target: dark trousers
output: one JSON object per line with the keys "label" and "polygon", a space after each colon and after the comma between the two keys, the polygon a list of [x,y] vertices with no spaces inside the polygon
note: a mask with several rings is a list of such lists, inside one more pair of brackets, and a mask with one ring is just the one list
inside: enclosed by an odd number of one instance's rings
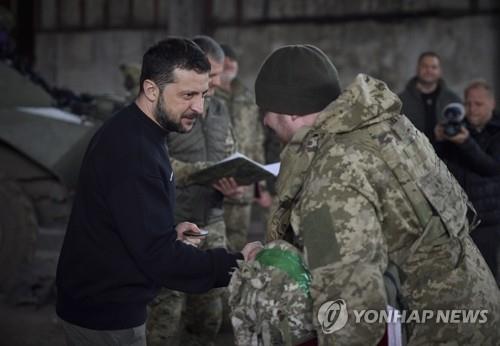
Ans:
{"label": "dark trousers", "polygon": [[66,338],[67,346],[146,346],[145,324],[132,328],[120,330],[94,330],[81,327],[70,323],[60,319],[63,327]]}
{"label": "dark trousers", "polygon": [[498,265],[500,249],[500,225],[498,230],[493,230],[490,228],[482,228],[480,227],[472,232],[471,236],[493,274],[497,282],[500,283],[500,275],[498,269]]}

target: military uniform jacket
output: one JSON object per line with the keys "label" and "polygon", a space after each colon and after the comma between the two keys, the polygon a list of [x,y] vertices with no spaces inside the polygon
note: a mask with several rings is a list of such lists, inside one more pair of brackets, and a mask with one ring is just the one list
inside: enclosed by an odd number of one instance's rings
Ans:
{"label": "military uniform jacket", "polygon": [[[278,201],[269,223],[268,235],[270,239],[286,238],[302,249],[312,275],[311,294],[313,301],[313,314],[320,345],[375,345],[384,333],[385,323],[356,323],[354,312],[368,309],[385,310],[387,302],[383,278],[389,259],[398,266],[402,280],[402,292],[410,310],[465,309],[488,310],[488,322],[481,324],[408,323],[409,345],[426,345],[442,343],[492,345],[499,340],[498,318],[500,299],[499,291],[484,261],[469,236],[467,196],[435,153],[426,137],[414,127],[406,117],[400,114],[401,102],[382,82],[365,75],[358,75],[353,83],[319,115],[314,127],[300,129],[283,151],[277,189]],[[316,316],[322,303],[344,298],[350,316],[345,327],[331,334],[324,334]]]}
{"label": "military uniform jacket", "polygon": [[171,159],[172,167],[176,177],[176,205],[175,216],[176,222],[189,221],[204,226],[222,220],[223,216],[223,211],[222,207],[223,195],[212,187],[195,185],[187,186],[182,185],[185,178],[201,169],[205,168],[212,163],[222,160],[234,152],[234,143],[229,116],[225,106],[218,98],[210,97],[206,103],[205,117],[197,119],[191,131],[187,133],[169,133],[167,137],[167,145]]}
{"label": "military uniform jacket", "polygon": [[[259,115],[258,108],[249,89],[244,86],[240,80],[236,79],[232,83],[232,92],[230,93],[221,89],[217,89],[217,94],[225,103],[229,112],[233,131],[238,151],[256,161],[262,163],[264,162],[264,130]],[[253,189],[246,189],[245,195],[238,199],[227,199],[225,202],[247,205],[253,203],[254,193]]]}

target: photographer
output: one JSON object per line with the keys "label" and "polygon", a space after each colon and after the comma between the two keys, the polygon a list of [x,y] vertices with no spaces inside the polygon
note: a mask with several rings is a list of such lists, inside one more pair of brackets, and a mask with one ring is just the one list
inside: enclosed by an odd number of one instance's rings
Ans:
{"label": "photographer", "polygon": [[[477,212],[481,222],[471,235],[487,262],[497,281],[499,281],[498,264],[498,254],[500,249],[500,116],[494,111],[495,103],[492,87],[484,81],[478,80],[469,84],[464,91],[465,103],[465,121],[457,129],[456,122],[440,123],[435,127],[436,149],[437,153],[447,164],[449,168],[468,195]],[[448,109],[454,105],[448,105],[443,113]],[[450,117],[442,114],[445,119]]]}

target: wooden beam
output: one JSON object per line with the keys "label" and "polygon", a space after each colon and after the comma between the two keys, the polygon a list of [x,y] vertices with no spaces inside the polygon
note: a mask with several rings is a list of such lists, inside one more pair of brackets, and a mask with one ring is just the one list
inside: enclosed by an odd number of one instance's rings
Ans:
{"label": "wooden beam", "polygon": [[331,25],[350,22],[372,21],[382,23],[391,23],[426,18],[456,19],[457,18],[481,16],[500,16],[500,8],[494,8],[492,9],[482,9],[472,12],[468,9],[444,9],[413,11],[399,11],[383,13],[362,13],[335,15],[317,16],[297,16],[281,17],[247,20],[243,20],[240,24],[235,20],[218,20],[215,24],[215,28],[224,27],[252,27],[274,25],[294,25],[301,24],[324,25]]}
{"label": "wooden beam", "polygon": [[127,15],[128,19],[128,23],[126,23],[132,27],[133,27],[135,21],[134,18],[134,0],[128,0],[128,13]]}
{"label": "wooden beam", "polygon": [[241,24],[243,21],[244,17],[244,13],[243,0],[236,0],[236,2],[235,7],[236,5],[235,11],[235,15],[236,23]]}
{"label": "wooden beam", "polygon": [[82,29],[83,28],[86,26],[86,1],[84,0],[79,0],[79,25]]}
{"label": "wooden beam", "polygon": [[57,30],[61,30],[62,28],[62,0],[56,0],[55,3],[55,29]]}
{"label": "wooden beam", "polygon": [[153,23],[155,27],[160,27],[160,21],[159,17],[160,9],[160,5],[159,0],[154,0],[153,3]]}
{"label": "wooden beam", "polygon": [[104,0],[103,3],[103,10],[102,8],[103,14],[102,19],[103,21],[101,25],[105,28],[109,28],[110,24],[110,0]]}

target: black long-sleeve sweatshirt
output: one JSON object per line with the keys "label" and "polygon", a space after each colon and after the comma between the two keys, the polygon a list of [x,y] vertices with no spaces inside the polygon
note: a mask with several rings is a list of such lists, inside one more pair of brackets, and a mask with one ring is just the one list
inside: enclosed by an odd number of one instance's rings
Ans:
{"label": "black long-sleeve sweatshirt", "polygon": [[175,182],[165,146],[165,131],[150,119],[133,103],[118,113],[100,128],[89,145],[81,169],[75,200],[59,260],[56,279],[58,292],[57,303],[57,314],[64,320],[86,328],[98,330],[112,330],[130,328],[143,324],[146,319],[146,306],[154,297],[161,286],[190,293],[201,293],[213,288],[227,285],[232,270],[241,254],[229,254],[223,249],[203,251],[176,240],[173,211],[175,206]]}

